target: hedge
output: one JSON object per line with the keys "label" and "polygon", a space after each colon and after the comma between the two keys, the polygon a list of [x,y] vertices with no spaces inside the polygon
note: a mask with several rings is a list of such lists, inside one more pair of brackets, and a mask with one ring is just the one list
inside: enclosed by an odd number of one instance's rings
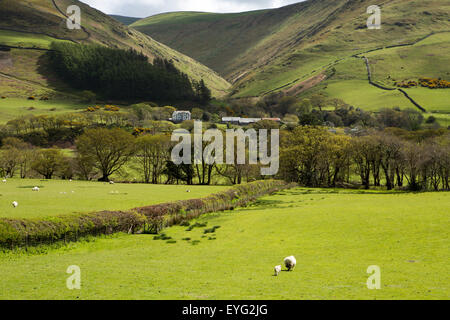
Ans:
{"label": "hedge", "polygon": [[85,214],[67,215],[46,218],[20,219],[0,218],[0,247],[7,249],[13,249],[17,247],[25,247],[52,243],[60,241],[76,241],[82,237],[110,234],[119,232],[136,233],[159,233],[163,228],[182,223],[195,218],[205,213],[227,210],[246,205],[259,197],[284,189],[295,186],[279,180],[265,180],[237,186],[225,191],[203,198],[178,201],[137,208],[127,211],[105,211]]}

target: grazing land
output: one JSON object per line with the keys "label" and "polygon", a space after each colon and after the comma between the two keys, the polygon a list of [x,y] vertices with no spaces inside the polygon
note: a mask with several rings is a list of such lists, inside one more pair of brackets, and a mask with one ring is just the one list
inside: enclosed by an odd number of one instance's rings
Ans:
{"label": "grazing land", "polygon": [[20,98],[9,98],[7,99],[0,99],[0,124],[6,123],[7,121],[18,118],[22,116],[33,115],[52,115],[73,112],[77,112],[87,109],[86,105],[79,102],[67,100],[51,100],[47,101],[31,100]]}
{"label": "grazing land", "polygon": [[[89,242],[74,243],[58,249],[49,249],[45,255],[7,252],[0,254],[0,273],[5,276],[0,279],[0,299],[255,299],[447,299],[450,293],[450,280],[448,276],[450,194],[446,192],[438,193],[413,193],[297,188],[262,198],[249,208],[206,215],[194,222],[207,223],[207,227],[197,227],[190,231],[185,227],[177,226],[165,230],[165,235],[171,240],[155,240],[153,235],[118,235]],[[66,270],[71,264],[81,267],[82,289],[71,291],[66,288]],[[367,290],[366,283],[368,276],[366,269],[373,264],[381,267],[382,290]],[[273,277],[273,267],[281,263],[283,258],[293,254],[297,259],[297,266],[294,272],[283,272],[277,277]],[[214,233],[205,233],[205,229],[220,226]]]}
{"label": "grazing land", "polygon": [[[21,218],[44,217],[76,213],[86,213],[105,210],[126,210],[137,207],[185,199],[198,198],[230,188],[226,186],[213,186],[203,187],[199,186],[165,185],[123,184],[117,183],[112,185],[108,183],[79,181],[55,180],[8,179],[6,183],[0,182],[0,217]],[[18,201],[19,205],[16,209],[10,204],[14,201]],[[36,186],[40,188],[39,193],[31,190]]]}

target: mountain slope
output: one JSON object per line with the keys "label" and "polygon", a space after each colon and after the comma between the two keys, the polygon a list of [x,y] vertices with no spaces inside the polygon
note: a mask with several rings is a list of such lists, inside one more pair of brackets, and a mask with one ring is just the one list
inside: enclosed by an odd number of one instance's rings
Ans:
{"label": "mountain slope", "polygon": [[109,16],[122,23],[126,25],[130,25],[135,22],[141,19],[141,18],[130,17],[118,15],[109,15]]}
{"label": "mountain slope", "polygon": [[[151,60],[157,57],[172,60],[177,68],[184,72],[193,79],[198,80],[203,79],[217,97],[226,94],[229,84],[215,72],[194,60],[164,45],[141,33],[124,25],[103,13],[86,5],[81,2],[73,0],[1,0],[0,5],[0,44],[6,44],[11,46],[24,47],[47,48],[50,41],[56,39],[81,43],[94,43],[104,45],[109,47],[127,49],[131,48],[146,55]],[[81,8],[81,30],[69,30],[66,25],[66,19],[65,14],[67,7],[74,4]],[[11,38],[11,32],[16,33]]]}
{"label": "mountain slope", "polygon": [[[194,58],[217,71],[233,84],[234,97],[257,96],[277,91],[303,86],[305,81],[310,82],[319,77],[325,79],[334,73],[333,68],[340,64],[340,79],[354,78],[354,68],[352,56],[364,52],[383,47],[414,42],[433,32],[450,31],[450,1],[432,0],[387,0],[377,2],[382,11],[382,30],[367,30],[366,23],[368,16],[366,9],[373,4],[373,0],[310,0],[277,9],[234,14],[218,14],[191,12],[172,13],[153,16],[136,22],[131,26],[180,51]],[[437,70],[443,77],[450,70],[447,63]],[[444,49],[435,54],[443,57],[448,56]],[[361,59],[354,62],[364,70],[364,64]]]}

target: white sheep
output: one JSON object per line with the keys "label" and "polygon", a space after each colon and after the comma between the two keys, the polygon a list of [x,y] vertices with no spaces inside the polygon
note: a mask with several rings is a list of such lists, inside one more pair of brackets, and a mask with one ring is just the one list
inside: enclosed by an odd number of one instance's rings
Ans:
{"label": "white sheep", "polygon": [[18,202],[17,201],[13,201],[12,204],[15,209],[18,205]]}
{"label": "white sheep", "polygon": [[276,276],[278,276],[282,269],[281,265],[276,266],[274,267],[275,275]]}
{"label": "white sheep", "polygon": [[33,188],[32,191],[39,191],[40,189],[40,188],[36,186],[36,187]]}
{"label": "white sheep", "polygon": [[188,190],[185,192],[189,193],[192,191]]}
{"label": "white sheep", "polygon": [[110,182],[108,183],[112,185],[116,183],[113,181],[109,181]]}
{"label": "white sheep", "polygon": [[289,256],[284,259],[284,263],[288,271],[293,271],[296,265],[296,260],[294,256]]}

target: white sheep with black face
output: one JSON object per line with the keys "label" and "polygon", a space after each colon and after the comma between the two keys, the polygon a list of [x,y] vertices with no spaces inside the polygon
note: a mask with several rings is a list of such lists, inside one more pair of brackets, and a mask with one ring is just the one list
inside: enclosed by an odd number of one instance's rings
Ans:
{"label": "white sheep with black face", "polygon": [[13,201],[12,204],[14,208],[17,208],[18,206],[18,202],[17,201]]}
{"label": "white sheep with black face", "polygon": [[282,267],[283,266],[279,265],[274,267],[275,275],[276,276],[278,276],[280,273],[282,269]]}
{"label": "white sheep with black face", "polygon": [[113,181],[109,181],[110,182],[108,183],[112,185],[116,183]]}
{"label": "white sheep with black face", "polygon": [[284,259],[284,263],[288,271],[293,271],[295,268],[296,264],[296,260],[294,256],[289,256]]}

